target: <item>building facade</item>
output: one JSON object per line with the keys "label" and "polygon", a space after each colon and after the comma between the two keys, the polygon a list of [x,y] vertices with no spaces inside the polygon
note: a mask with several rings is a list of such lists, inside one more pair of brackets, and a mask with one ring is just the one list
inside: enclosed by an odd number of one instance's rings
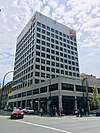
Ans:
{"label": "building facade", "polygon": [[4,108],[6,106],[8,101],[8,96],[10,92],[11,94],[12,90],[12,83],[13,85],[12,81],[8,83],[4,86],[3,87],[1,91],[2,97],[2,104]]}
{"label": "building facade", "polygon": [[[27,106],[30,106],[36,110],[39,110],[41,106],[43,106],[46,113],[49,111],[51,107],[55,107],[58,109],[59,107],[64,109],[66,114],[71,111],[74,107],[81,106],[82,92],[81,81],[79,77],[79,68],[78,55],[77,46],[76,33],[74,30],[67,27],[45,16],[40,13],[36,12],[18,37],[17,40],[16,51],[14,69],[13,83],[14,81],[13,89],[12,93],[9,94],[9,102],[11,102],[13,107],[14,106],[18,107],[22,106],[23,108]],[[93,87],[93,84],[92,86],[89,87]]]}

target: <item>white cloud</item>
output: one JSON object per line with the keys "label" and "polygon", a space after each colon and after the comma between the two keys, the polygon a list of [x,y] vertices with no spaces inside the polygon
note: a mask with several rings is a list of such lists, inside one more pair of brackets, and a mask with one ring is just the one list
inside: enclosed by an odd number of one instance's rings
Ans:
{"label": "white cloud", "polygon": [[[2,11],[1,13],[0,11],[0,46],[1,44],[0,51],[0,60],[2,64],[0,64],[0,78],[2,78],[4,74],[8,71],[13,69],[13,65],[14,57],[9,55],[14,55],[16,43],[16,39],[18,35],[22,30],[31,17],[35,11],[39,11],[48,16],[51,17],[57,21],[62,23],[65,25],[75,29],[77,32],[78,45],[80,57],[81,70],[84,72],[85,70],[89,71],[90,69],[89,68],[92,64],[90,55],[91,56],[95,55],[92,59],[96,63],[95,59],[99,57],[98,52],[100,55],[100,41],[99,37],[100,33],[100,1],[98,0],[68,0],[68,3],[67,1],[65,6],[62,1],[58,0],[4,0],[0,0],[0,4]],[[94,67],[94,71],[92,68],[91,70],[91,74],[93,70],[99,77],[100,75],[96,71]],[[83,54],[88,56],[88,58],[83,57]],[[3,54],[5,51],[11,54]],[[100,68],[100,64],[98,60],[98,65]],[[90,63],[89,65],[85,64],[89,62]],[[9,59],[5,58],[9,56]],[[93,49],[95,50],[93,52],[92,48]],[[5,69],[4,70],[4,71],[1,70]]]}
{"label": "white cloud", "polygon": [[50,12],[50,7],[49,6],[45,6],[42,12],[44,15],[48,16]]}

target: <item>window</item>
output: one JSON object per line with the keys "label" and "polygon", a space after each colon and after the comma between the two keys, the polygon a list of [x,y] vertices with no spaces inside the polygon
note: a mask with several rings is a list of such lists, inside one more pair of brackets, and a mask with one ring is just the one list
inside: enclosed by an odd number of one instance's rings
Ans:
{"label": "window", "polygon": [[50,49],[48,48],[47,47],[47,52],[51,53],[50,52]]}
{"label": "window", "polygon": [[47,92],[47,86],[40,88],[40,93],[43,93]]}
{"label": "window", "polygon": [[40,58],[36,58],[36,62],[40,62]]}
{"label": "window", "polygon": [[49,92],[52,91],[58,90],[58,83],[50,85],[49,86]]}
{"label": "window", "polygon": [[45,45],[45,41],[42,41],[42,45]]}
{"label": "window", "polygon": [[45,57],[45,53],[41,53],[41,57]]}
{"label": "window", "polygon": [[45,70],[45,66],[41,66],[41,70]]}
{"label": "window", "polygon": [[59,53],[60,52],[56,51],[56,55],[59,55]]}
{"label": "window", "polygon": [[51,50],[51,53],[54,54],[55,53],[54,50]]}
{"label": "window", "polygon": [[64,68],[64,65],[62,64],[59,65],[61,66],[59,67]]}
{"label": "window", "polygon": [[37,26],[40,26],[41,28],[41,23],[39,22],[37,22]]}
{"label": "window", "polygon": [[28,96],[32,95],[32,91],[27,91],[27,96]]}
{"label": "window", "polygon": [[41,77],[44,77],[45,79],[45,73],[41,73]]}
{"label": "window", "polygon": [[[39,89],[34,89],[33,91],[33,95],[38,94],[39,94]],[[36,80],[38,79],[34,80],[37,82]],[[39,83],[39,82],[38,81],[38,83]]]}
{"label": "window", "polygon": [[72,76],[72,72],[69,72],[69,75]]}
{"label": "window", "polygon": [[47,46],[50,47],[50,43],[47,42]]}
{"label": "window", "polygon": [[51,37],[55,38],[54,37],[54,34],[52,33],[51,32]]}
{"label": "window", "polygon": [[56,73],[59,73],[59,69],[56,69]]}
{"label": "window", "polygon": [[50,41],[50,39],[51,38],[47,37],[47,41]]}
{"label": "window", "polygon": [[75,85],[76,89],[76,91],[81,91],[79,92],[83,91],[82,88],[83,87],[79,85]]}
{"label": "window", "polygon": [[66,37],[66,34],[63,33],[63,37]]}
{"label": "window", "polygon": [[42,34],[42,39],[46,40],[45,39],[45,36],[43,35]]}
{"label": "window", "polygon": [[40,51],[40,46],[38,45],[36,45],[36,49],[39,49]]}
{"label": "window", "polygon": [[47,25],[47,30],[51,31],[50,30],[50,27],[48,26]]}
{"label": "window", "polygon": [[39,78],[40,74],[39,72],[35,72],[35,76],[38,76]]}
{"label": "window", "polygon": [[47,32],[47,35],[50,36],[50,32]]}
{"label": "window", "polygon": [[26,92],[23,92],[22,95],[22,97],[25,97],[26,96]]}
{"label": "window", "polygon": [[55,69],[53,68],[51,68],[51,72],[55,72]]}
{"label": "window", "polygon": [[40,69],[40,65],[35,65],[36,70],[37,69]]}
{"label": "window", "polygon": [[58,34],[58,32],[59,31],[55,30],[55,33]]}
{"label": "window", "polygon": [[69,66],[65,65],[65,69],[68,69],[68,67]]}
{"label": "window", "polygon": [[61,54],[59,55],[63,57],[63,53],[59,53]]}
{"label": "window", "polygon": [[74,91],[74,85],[70,84],[62,83],[61,86],[62,90],[65,90]]}
{"label": "window", "polygon": [[48,56],[46,57],[50,59],[50,55],[49,54],[45,55]]}
{"label": "window", "polygon": [[56,49],[59,49],[58,45],[57,47],[56,45]]}
{"label": "window", "polygon": [[41,30],[38,26],[37,28],[37,31],[40,32],[41,32]]}
{"label": "window", "polygon": [[46,78],[50,78],[50,74],[46,74]]}
{"label": "window", "polygon": [[42,47],[42,51],[45,51],[45,47]]}
{"label": "window", "polygon": [[69,66],[69,70],[71,70],[71,66]]}
{"label": "window", "polygon": [[63,51],[63,49],[64,48],[60,47],[60,51]]}
{"label": "window", "polygon": [[36,42],[40,44],[40,40],[38,39],[36,39]]}
{"label": "window", "polygon": [[59,61],[59,57],[56,57],[56,60]]}
{"label": "window", "polygon": [[64,70],[61,70],[61,74],[64,74]]}
{"label": "window", "polygon": [[67,61],[68,60],[64,59],[64,63],[67,63]]}
{"label": "window", "polygon": [[55,60],[55,56],[51,56],[51,59],[54,60]]}
{"label": "window", "polygon": [[46,25],[42,24],[42,28],[45,28],[45,26]]}
{"label": "window", "polygon": [[37,37],[41,38],[40,37],[40,34],[38,33],[37,32]]}
{"label": "window", "polygon": [[35,79],[35,84],[38,84],[39,83],[39,79]]}
{"label": "window", "polygon": [[54,46],[55,45],[51,44],[51,48],[54,48]]}
{"label": "window", "polygon": [[48,67],[47,66],[46,71],[50,71],[50,67]]}
{"label": "window", "polygon": [[54,32],[54,30],[55,29],[51,28],[51,32]]}
{"label": "window", "polygon": [[68,75],[68,71],[65,71],[65,75]]}
{"label": "window", "polygon": [[49,62],[47,59],[46,64],[50,65],[50,60]]}
{"label": "window", "polygon": [[62,32],[58,32],[60,33],[58,34],[62,36]]}
{"label": "window", "polygon": [[45,30],[42,29],[42,33],[45,34]]}
{"label": "window", "polygon": [[55,75],[50,76],[53,78],[55,78]]}
{"label": "window", "polygon": [[60,58],[60,61],[63,62],[63,58]]}
{"label": "window", "polygon": [[51,39],[51,42],[54,43],[54,39]]}
{"label": "window", "polygon": [[59,63],[56,63],[56,67],[59,67]]}
{"label": "window", "polygon": [[41,63],[45,64],[45,60],[43,59],[41,59]]}
{"label": "window", "polygon": [[51,65],[54,66],[55,66],[55,62],[51,62]]}

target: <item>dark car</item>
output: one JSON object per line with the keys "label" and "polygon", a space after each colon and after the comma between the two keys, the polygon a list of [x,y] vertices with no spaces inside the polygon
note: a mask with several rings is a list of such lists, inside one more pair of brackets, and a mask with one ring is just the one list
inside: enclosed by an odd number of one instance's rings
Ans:
{"label": "dark car", "polygon": [[24,118],[24,114],[23,110],[17,109],[15,109],[11,114],[11,119],[18,118],[24,119],[22,118]]}
{"label": "dark car", "polygon": [[97,110],[96,112],[96,116],[99,117],[100,115],[100,110]]}

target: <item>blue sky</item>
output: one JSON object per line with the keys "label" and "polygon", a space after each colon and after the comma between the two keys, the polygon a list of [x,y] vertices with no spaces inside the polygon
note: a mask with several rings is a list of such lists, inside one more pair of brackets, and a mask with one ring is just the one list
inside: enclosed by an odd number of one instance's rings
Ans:
{"label": "blue sky", "polygon": [[[14,59],[16,44],[17,37],[34,13],[36,11],[38,11],[42,13],[47,16],[48,16],[57,21],[76,30],[77,34],[77,40],[79,57],[80,71],[82,73],[92,74],[93,75],[97,77],[100,77],[100,58],[99,60],[100,52],[100,1],[98,0],[0,0],[0,10],[1,8],[0,17],[0,82],[2,82],[3,77],[8,71],[13,70],[14,64]],[[6,82],[8,82],[13,79],[12,78],[12,73],[10,73],[10,74],[6,76]]]}

